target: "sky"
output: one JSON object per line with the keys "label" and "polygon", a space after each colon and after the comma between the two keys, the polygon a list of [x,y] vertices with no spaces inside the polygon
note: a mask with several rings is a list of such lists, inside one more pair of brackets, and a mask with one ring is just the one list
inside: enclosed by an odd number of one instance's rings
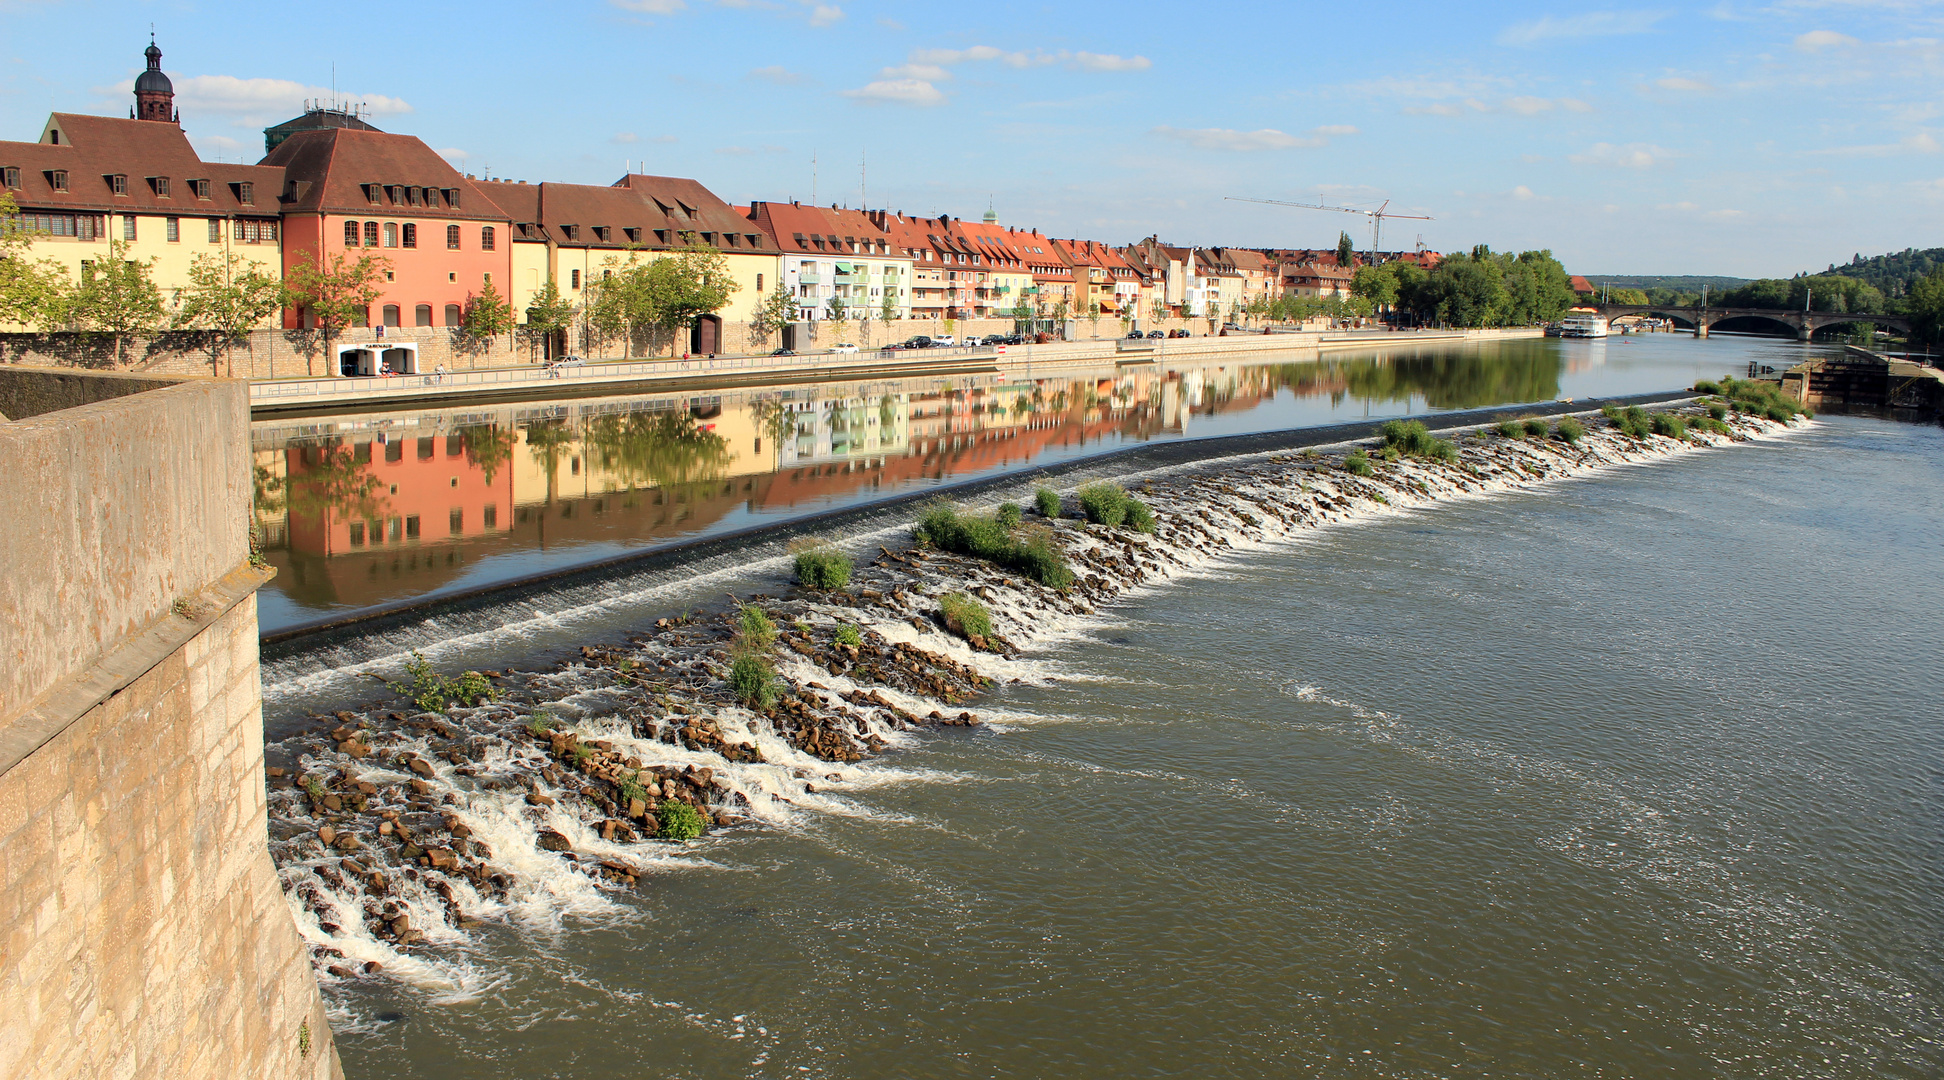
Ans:
{"label": "sky", "polygon": [[1003,223],[1121,244],[1154,234],[1178,244],[1333,248],[1340,229],[1368,248],[1364,216],[1231,201],[1238,196],[1389,210],[1433,219],[1387,221],[1383,248],[1551,250],[1575,273],[1784,276],[1882,252],[1944,243],[1944,3],[1835,0],[1562,10],[1561,5],[1064,3],[913,4],[844,0],[561,0],[545,5],[419,1],[336,10],[202,0],[96,3],[0,0],[0,138],[34,140],[50,110],[126,115],[152,23],[189,137],[207,159],[257,161],[262,128],[297,115],[308,97],[362,102],[380,129],[417,135],[473,175],[608,184],[628,170],[696,178],[728,201],[792,199],[976,218],[992,207]]}

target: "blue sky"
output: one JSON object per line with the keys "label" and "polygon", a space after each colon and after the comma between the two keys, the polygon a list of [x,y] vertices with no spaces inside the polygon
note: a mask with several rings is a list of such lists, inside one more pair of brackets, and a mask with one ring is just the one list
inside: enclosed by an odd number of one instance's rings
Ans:
{"label": "blue sky", "polygon": [[870,206],[977,217],[991,201],[1004,222],[1119,243],[1156,233],[1177,243],[1328,247],[1342,227],[1368,245],[1362,217],[1223,201],[1229,195],[1375,206],[1436,218],[1389,225],[1384,246],[1551,248],[1576,272],[1783,275],[1886,250],[1944,245],[1944,3],[1819,0],[1562,11],[1559,5],[1343,4],[912,4],[803,0],[568,0],[548,5],[408,3],[305,9],[217,2],[73,3],[0,0],[4,137],[32,140],[49,110],[123,112],[153,22],[189,133],[206,156],[255,161],[263,127],[294,115],[302,99],[330,93],[369,103],[377,126],[422,137],[468,171],[522,179],[610,183],[625,167],[698,178],[727,200],[803,198],[815,198],[858,206],[861,156]]}

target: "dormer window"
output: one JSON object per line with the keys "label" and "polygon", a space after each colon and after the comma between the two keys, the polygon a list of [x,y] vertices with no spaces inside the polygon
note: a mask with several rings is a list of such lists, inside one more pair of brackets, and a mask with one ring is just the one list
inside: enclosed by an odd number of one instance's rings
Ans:
{"label": "dormer window", "polygon": [[417,187],[408,187],[405,189],[406,197],[406,201],[408,205],[416,206],[420,204],[421,200],[421,189]]}
{"label": "dormer window", "polygon": [[206,179],[192,179],[189,183],[196,198],[200,200],[208,200],[210,196],[210,181]]}
{"label": "dormer window", "polygon": [[165,176],[158,176],[149,178],[155,194],[159,198],[171,198],[171,187],[170,178]]}
{"label": "dormer window", "polygon": [[399,185],[386,185],[386,195],[391,204],[396,205],[400,204],[404,202],[403,191],[403,187]]}
{"label": "dormer window", "polygon": [[594,226],[592,230],[596,239],[601,242],[606,243],[609,238],[609,227],[603,226]]}
{"label": "dormer window", "polygon": [[254,205],[253,183],[247,182],[242,182],[234,185],[239,203],[246,205]]}
{"label": "dormer window", "polygon": [[107,177],[112,194],[125,197],[128,193],[126,174],[111,174]]}
{"label": "dormer window", "polygon": [[627,239],[631,243],[639,243],[640,239],[641,229],[637,227],[624,227],[624,233]]}
{"label": "dormer window", "polygon": [[578,226],[571,224],[562,225],[562,233],[564,238],[571,241],[577,239]]}
{"label": "dormer window", "polygon": [[669,231],[664,229],[658,229],[654,231],[657,242],[664,245],[668,244]]}
{"label": "dormer window", "polygon": [[20,190],[20,168],[12,166],[0,167],[0,185],[8,189]]}
{"label": "dormer window", "polygon": [[456,209],[461,206],[459,189],[442,189],[445,200],[448,207]]}
{"label": "dormer window", "polygon": [[739,245],[739,238],[737,234],[723,234],[728,246],[735,247]]}
{"label": "dormer window", "polygon": [[368,203],[375,206],[381,204],[380,193],[380,185],[374,184],[365,184],[360,186],[362,187]]}
{"label": "dormer window", "polygon": [[793,234],[793,238],[799,249],[807,249],[808,245],[806,236],[799,232]]}
{"label": "dormer window", "polygon": [[711,232],[704,232],[700,234],[702,242],[706,245],[714,246],[715,241],[715,233]]}
{"label": "dormer window", "polygon": [[425,204],[428,208],[438,208],[440,204],[439,190],[434,188],[425,188],[423,192]]}

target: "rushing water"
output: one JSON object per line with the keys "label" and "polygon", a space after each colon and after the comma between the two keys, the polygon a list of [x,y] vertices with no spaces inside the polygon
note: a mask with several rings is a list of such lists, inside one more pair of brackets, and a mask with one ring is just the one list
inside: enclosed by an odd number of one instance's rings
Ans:
{"label": "rushing water", "polygon": [[[1935,1076],[1944,1070],[1944,978],[1936,778],[1943,741],[1936,614],[1944,597],[1944,433],[1882,422],[1830,418],[1785,437],[1319,531],[1303,542],[1240,553],[1084,619],[1011,670],[1047,678],[1001,687],[983,707],[987,728],[915,736],[884,757],[845,769],[781,823],[717,832],[645,878],[641,891],[586,904],[541,904],[438,949],[441,966],[329,983],[347,1072],[354,1077],[877,1076]],[[777,588],[763,564],[692,588]]]}
{"label": "rushing water", "polygon": [[1276,363],[1273,356],[1124,367],[1014,363],[1003,376],[922,378],[616,396],[260,421],[253,425],[260,525],[278,575],[259,598],[266,633],[349,612],[460,590],[1032,466],[1046,466],[1134,443],[1258,432],[1473,407],[1671,390],[1702,377],[1741,373],[1751,361],[1778,367],[1799,361],[1805,346],[1769,339],[1650,334],[1595,341],[1521,340],[1473,345],[1430,344],[1334,354],[1321,361]]}

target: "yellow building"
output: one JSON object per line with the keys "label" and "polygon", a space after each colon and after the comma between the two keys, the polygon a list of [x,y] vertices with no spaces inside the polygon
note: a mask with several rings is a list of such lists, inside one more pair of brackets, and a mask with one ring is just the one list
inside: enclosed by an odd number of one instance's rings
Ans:
{"label": "yellow building", "polygon": [[[149,67],[136,86],[139,120],[54,112],[36,142],[0,142],[0,184],[20,208],[20,227],[33,235],[29,257],[54,261],[76,283],[119,242],[122,259],[147,263],[166,303],[189,284],[189,272],[198,255],[224,257],[234,252],[273,277],[282,277],[279,198],[284,194],[284,169],[203,162],[178,124],[169,82],[159,69],[161,50],[149,46]],[[262,326],[275,327],[275,313]]]}

